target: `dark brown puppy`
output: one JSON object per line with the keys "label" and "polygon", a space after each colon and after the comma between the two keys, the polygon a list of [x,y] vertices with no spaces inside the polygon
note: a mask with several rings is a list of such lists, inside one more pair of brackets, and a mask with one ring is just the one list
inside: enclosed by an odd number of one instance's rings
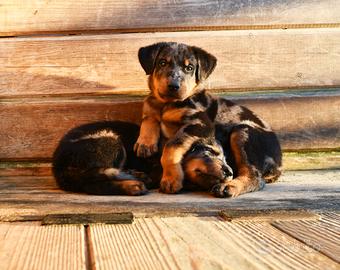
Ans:
{"label": "dark brown puppy", "polygon": [[[171,42],[169,43],[159,43],[139,49],[139,59],[142,66],[149,78],[150,95],[144,101],[141,131],[134,148],[138,156],[147,157],[158,151],[158,144],[161,133],[168,140],[163,149],[161,161],[163,172],[160,188],[164,193],[175,193],[181,190],[183,185],[184,173],[180,165],[185,155],[195,142],[207,136],[208,125],[198,115],[204,111],[216,125],[216,139],[221,141],[226,156],[227,156],[236,176],[234,180],[225,179],[223,183],[217,183],[212,190],[217,197],[237,196],[240,194],[261,189],[264,184],[263,179],[275,180],[280,176],[281,156],[281,149],[276,136],[268,125],[247,108],[235,104],[230,101],[213,97],[202,88],[201,84],[212,72],[216,65],[216,58],[200,48]],[[208,112],[217,111],[216,117],[212,119],[213,114]]]}
{"label": "dark brown puppy", "polygon": [[[60,188],[69,191],[100,195],[112,195],[116,194],[133,195],[143,195],[151,188],[158,188],[161,175],[161,167],[158,155],[151,158],[138,158],[132,149],[139,133],[139,127],[131,123],[115,121],[106,121],[87,124],[71,129],[61,140],[53,156],[53,173]],[[225,166],[225,159],[223,155],[223,151],[219,150],[220,146],[216,145],[212,133],[212,139],[199,140],[187,153],[182,163],[186,179],[197,189],[210,190],[217,183],[223,182],[228,175],[230,169]],[[210,179],[208,183],[204,178]]]}

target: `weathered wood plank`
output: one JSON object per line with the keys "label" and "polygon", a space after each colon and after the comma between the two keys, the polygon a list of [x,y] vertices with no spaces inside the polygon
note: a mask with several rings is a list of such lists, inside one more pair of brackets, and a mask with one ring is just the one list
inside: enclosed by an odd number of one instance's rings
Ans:
{"label": "weathered wood plank", "polygon": [[[0,109],[0,118],[4,120],[0,121],[0,149],[0,159],[43,159],[50,158],[59,140],[71,128],[84,123],[105,120],[121,120],[139,123],[141,118],[141,99],[133,101],[124,101],[113,96],[103,99],[98,98],[73,100],[61,99],[27,100],[2,102]],[[340,100],[340,96],[328,96],[277,98],[261,98],[235,99],[235,101],[252,109],[270,124],[278,134],[284,149],[289,150],[314,149],[332,149],[340,147],[340,137],[338,136],[340,127],[340,119],[339,108]]]}
{"label": "weathered wood plank", "polygon": [[237,240],[242,240],[245,249],[252,247],[259,257],[268,263],[270,267],[282,269],[326,269],[338,269],[338,264],[325,256],[320,256],[321,254],[298,241],[274,228],[265,222],[244,221],[240,222],[236,222],[219,224],[222,231],[229,232]]}
{"label": "weathered wood plank", "polygon": [[283,153],[283,166],[284,170],[315,170],[336,169],[340,169],[340,151],[336,152],[307,152],[303,153],[293,152]]}
{"label": "weathered wood plank", "polygon": [[39,270],[60,269],[86,269],[84,234],[84,228],[80,226],[52,226],[42,227],[36,224],[22,224],[18,225],[8,224],[0,224],[0,252],[1,268],[7,270],[14,269],[35,269]]}
{"label": "weathered wood plank", "polygon": [[[340,152],[283,152],[283,171],[310,170],[315,170],[340,169]],[[34,161],[30,162],[13,162],[0,162],[0,177],[9,176],[51,176],[52,174],[51,166],[52,166],[50,162],[38,162]]]}
{"label": "weathered wood plank", "polygon": [[51,163],[49,162],[36,162],[32,161],[34,162],[0,162],[0,177],[3,176],[48,176],[52,174],[51,167]]}
{"label": "weathered wood plank", "polygon": [[137,52],[140,47],[161,41],[177,41],[202,47],[218,57],[218,66],[206,84],[208,89],[250,89],[274,87],[340,86],[339,74],[340,70],[340,28],[318,29],[268,30],[194,32],[105,35],[97,35],[62,37],[22,38],[1,38],[0,43],[0,96],[40,95],[100,93],[105,94],[132,91],[143,93],[147,90],[147,79],[137,59]]}
{"label": "weathered wood plank", "polygon": [[227,29],[233,26],[254,27],[258,25],[265,25],[281,27],[296,27],[300,24],[319,24],[340,23],[339,11],[340,5],[337,0],[309,1],[304,0],[294,1],[275,1],[255,0],[249,1],[245,0],[239,1],[179,1],[175,2],[150,0],[144,1],[134,0],[127,3],[121,0],[102,0],[94,2],[84,0],[76,1],[52,1],[40,0],[29,3],[21,1],[6,0],[1,2],[0,11],[0,35],[12,35],[36,32],[77,31],[83,31],[108,29],[123,31],[135,29],[140,31],[149,28],[160,30],[165,27],[171,30],[182,29],[205,29],[209,27],[219,27],[223,29]]}
{"label": "weathered wood plank", "polygon": [[252,210],[260,211],[301,209],[306,211],[311,210],[340,211],[340,199],[337,193],[340,189],[339,170],[330,171],[308,171],[286,172],[277,183],[266,186],[263,191],[246,194],[234,199],[223,199],[215,198],[208,192],[188,192],[175,195],[168,195],[160,193],[156,190],[152,190],[148,195],[136,197],[122,196],[92,196],[84,194],[78,194],[61,191],[57,187],[55,181],[52,177],[0,177],[0,221],[31,220],[41,220],[46,214],[74,214],[89,213],[89,209],[94,213],[107,213],[132,212],[136,217],[161,215],[174,216],[191,214],[200,215],[218,215],[219,211],[242,210]]}
{"label": "weathered wood plank", "polygon": [[316,250],[326,255],[339,263],[340,263],[340,215],[335,214],[327,216],[322,217],[320,221],[307,220],[295,221],[276,221],[271,224],[286,233],[297,239]]}
{"label": "weathered wood plank", "polygon": [[233,269],[337,269],[337,264],[325,256],[277,230],[266,223],[260,222],[234,223],[226,223],[215,218],[182,217],[180,218],[163,218],[137,219],[134,225],[126,225],[104,226],[100,225],[90,226],[91,237],[93,248],[95,265],[96,269],[115,269],[120,267],[126,269]]}
{"label": "weathered wood plank", "polygon": [[[1,104],[0,111],[1,119],[7,119],[0,123],[1,130],[5,131],[0,134],[1,142],[1,157],[18,159],[27,157],[40,158],[50,158],[58,142],[61,138],[69,129],[78,125],[94,121],[113,120],[118,120],[135,122],[139,122],[141,117],[141,102],[115,102],[115,98],[108,100],[88,100],[76,101],[58,100],[50,102],[41,102],[39,101],[32,103],[21,102],[17,103],[5,103]],[[10,144],[13,144],[11,148]]]}
{"label": "weathered wood plank", "polygon": [[97,223],[108,224],[131,224],[133,221],[133,214],[129,212],[125,213],[107,213],[103,214],[99,213],[75,214],[50,214],[45,216],[42,221],[42,225],[52,225],[73,224],[83,224],[85,225]]}
{"label": "weathered wood plank", "polygon": [[300,209],[298,210],[294,209],[286,210],[272,210],[268,209],[256,210],[242,210],[238,209],[236,210],[230,209],[232,210],[221,211],[219,214],[220,217],[227,221],[243,221],[247,220],[258,221],[263,221],[286,220],[308,220],[310,219],[315,220],[320,219],[318,215],[312,212]]}

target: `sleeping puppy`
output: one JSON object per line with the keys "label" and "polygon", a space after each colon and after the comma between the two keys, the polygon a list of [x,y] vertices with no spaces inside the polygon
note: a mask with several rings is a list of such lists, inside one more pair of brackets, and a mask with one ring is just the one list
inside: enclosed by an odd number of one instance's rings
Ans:
{"label": "sleeping puppy", "polygon": [[[234,197],[244,193],[259,190],[264,186],[265,181],[270,182],[277,180],[281,173],[281,150],[279,142],[275,134],[268,125],[253,112],[226,99],[214,97],[204,90],[201,83],[209,77],[216,65],[216,57],[197,47],[171,42],[163,42],[140,48],[138,55],[140,63],[147,75],[150,92],[149,96],[144,100],[142,121],[140,133],[135,145],[134,149],[139,157],[148,157],[158,152],[159,140],[162,135],[167,141],[162,150],[161,163],[163,170],[160,188],[164,193],[177,193],[182,189],[184,177],[182,162],[185,155],[201,137],[206,129],[204,122],[196,116],[202,113],[206,113],[214,123],[216,130],[216,140],[221,143],[225,155],[232,166],[235,178],[231,180],[227,179],[223,182],[215,185],[213,189],[214,195],[218,197]],[[215,114],[207,113],[216,110]]]}
{"label": "sleeping puppy", "polygon": [[[159,187],[160,178],[162,174],[162,169],[159,161],[160,157],[156,155],[150,158],[138,158],[133,150],[133,146],[139,134],[139,126],[131,123],[116,121],[106,121],[87,124],[75,128],[69,131],[61,140],[53,155],[53,174],[60,188],[69,191],[100,195],[112,195],[116,194],[127,195],[142,195],[147,193],[148,189]],[[213,127],[209,126],[210,136],[197,140],[185,155],[181,165],[184,169],[184,176],[187,186],[197,189],[209,191],[215,186],[229,178],[232,174],[231,168],[226,163],[222,148],[215,140]]]}

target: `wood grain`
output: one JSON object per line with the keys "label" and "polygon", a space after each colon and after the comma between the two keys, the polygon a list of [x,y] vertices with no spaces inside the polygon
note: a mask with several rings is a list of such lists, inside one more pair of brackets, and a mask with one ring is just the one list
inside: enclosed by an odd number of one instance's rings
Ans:
{"label": "wood grain", "polygon": [[[283,152],[283,171],[314,170],[340,169],[340,151],[325,152],[321,152]],[[0,177],[11,176],[51,176],[52,174],[51,162],[37,162],[33,161],[29,162],[19,162],[11,161],[9,162],[0,162]]]}
{"label": "wood grain", "polygon": [[267,185],[263,191],[246,194],[234,199],[223,199],[215,198],[208,192],[187,192],[175,195],[160,194],[157,190],[152,190],[148,195],[135,197],[125,196],[94,196],[65,192],[58,188],[52,176],[46,177],[0,177],[0,221],[12,221],[41,220],[46,214],[84,214],[89,213],[89,209],[95,213],[109,213],[132,212],[135,217],[156,216],[214,215],[218,215],[220,211],[272,211],[301,209],[307,211],[340,211],[340,199],[337,192],[340,188],[339,177],[339,170],[286,172],[276,184]]}
{"label": "wood grain", "polygon": [[182,29],[205,29],[209,27],[219,27],[223,29],[234,26],[251,28],[257,26],[297,27],[298,25],[340,23],[339,13],[340,5],[337,0],[326,0],[270,1],[263,0],[219,1],[163,1],[149,0],[145,1],[134,0],[127,3],[121,0],[101,0],[94,2],[83,0],[78,1],[54,0],[50,1],[40,0],[32,2],[3,0],[0,7],[0,35],[12,35],[42,32],[104,30],[130,31],[134,29],[142,30],[150,28],[160,30],[164,28],[171,30]]}
{"label": "wood grain", "polygon": [[52,174],[51,166],[52,166],[50,162],[0,162],[0,177],[3,176],[48,176]]}
{"label": "wood grain", "polygon": [[340,245],[339,247],[340,239],[340,215],[334,213],[331,215],[323,216],[320,221],[305,220],[297,221],[276,221],[272,223],[275,227],[297,239],[309,246],[315,249],[331,258],[339,263],[340,263]]}
{"label": "wood grain", "polygon": [[1,268],[9,270],[20,269],[35,269],[39,270],[62,269],[86,269],[85,257],[84,230],[81,226],[52,226],[42,227],[36,224],[24,224],[16,225],[8,224],[0,224],[0,252]]}
{"label": "wood grain", "polygon": [[104,226],[100,225],[90,226],[96,269],[115,269],[119,267],[126,269],[326,269],[337,269],[337,264],[325,256],[277,230],[266,223],[257,222],[237,223],[226,223],[216,218],[183,217],[159,218],[139,219],[132,225],[126,225]]}
{"label": "wood grain", "polygon": [[85,224],[83,225],[99,223],[104,224],[131,224],[133,221],[133,214],[129,212],[124,213],[108,213],[102,214],[98,213],[76,214],[50,214],[45,216],[42,221],[42,225],[53,225],[72,224],[70,225],[79,224]]}
{"label": "wood grain", "polygon": [[[42,159],[51,158],[53,152],[62,136],[70,129],[78,125],[94,121],[109,120],[119,120],[139,123],[141,116],[141,98],[133,100],[118,99],[113,96],[104,99],[96,98],[80,99],[76,100],[60,99],[29,100],[1,102],[0,111],[0,118],[4,120],[0,121],[0,159],[4,160],[31,159]],[[278,134],[283,148],[287,150],[320,149],[334,149],[340,147],[340,116],[339,112],[340,96],[293,97],[287,98],[283,97],[263,98],[233,99],[238,103],[248,106],[269,123]]]}
{"label": "wood grain", "polygon": [[0,114],[2,119],[7,119],[1,122],[0,127],[7,131],[0,133],[0,139],[6,141],[1,146],[1,157],[6,158],[20,159],[23,158],[36,158],[41,159],[50,158],[60,139],[68,130],[78,125],[94,121],[113,120],[118,120],[136,122],[140,122],[141,110],[141,102],[115,102],[115,98],[108,100],[83,100],[79,101],[57,100],[50,102],[43,102],[39,101],[31,103],[22,102],[2,104],[0,108]]}
{"label": "wood grain", "polygon": [[176,41],[198,46],[205,49],[217,57],[218,63],[214,72],[206,83],[207,88],[220,90],[241,89],[275,88],[279,87],[336,86],[340,85],[340,45],[340,28],[327,28],[323,29],[264,30],[192,32],[133,34],[101,35],[49,37],[31,38],[1,38],[0,43],[0,96],[54,95],[63,94],[104,94],[134,92],[145,93],[147,89],[147,78],[138,61],[137,56],[138,49],[143,46],[162,41]]}
{"label": "wood grain", "polygon": [[300,219],[307,220],[311,219],[314,220],[319,219],[318,215],[312,212],[300,209],[298,210],[294,209],[286,210],[270,210],[266,209],[258,210],[243,210],[237,209],[239,210],[229,210],[221,211],[219,214],[220,217],[227,221],[243,221],[247,220],[258,221],[263,221],[286,220],[302,220]]}

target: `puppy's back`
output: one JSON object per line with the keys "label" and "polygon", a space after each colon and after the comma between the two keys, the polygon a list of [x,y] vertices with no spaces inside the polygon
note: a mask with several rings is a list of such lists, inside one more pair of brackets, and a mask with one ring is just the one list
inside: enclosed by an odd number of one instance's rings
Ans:
{"label": "puppy's back", "polygon": [[100,183],[106,182],[108,177],[105,173],[105,169],[116,169],[118,173],[123,167],[127,158],[127,153],[133,152],[133,145],[139,133],[139,127],[135,124],[117,121],[106,121],[87,124],[75,128],[69,131],[61,140],[53,155],[53,174],[60,188],[70,191],[81,192],[90,192],[86,188],[87,184],[96,182],[98,187]]}

